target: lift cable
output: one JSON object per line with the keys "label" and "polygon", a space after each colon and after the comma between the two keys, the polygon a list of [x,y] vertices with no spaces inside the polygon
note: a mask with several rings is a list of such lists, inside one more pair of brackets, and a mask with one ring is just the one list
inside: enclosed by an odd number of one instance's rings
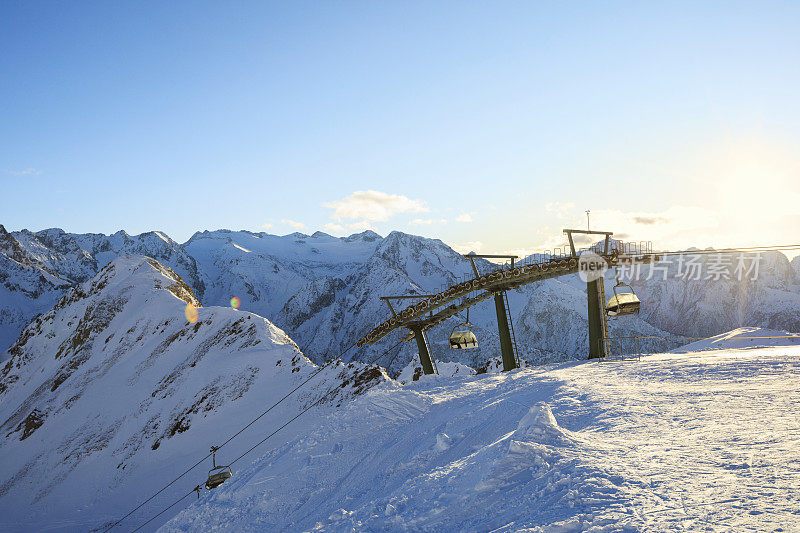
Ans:
{"label": "lift cable", "polygon": [[353,343],[343,352],[335,358],[330,360],[321,366],[315,371],[305,380],[262,413],[221,444],[218,448],[221,448],[227,444],[260,419],[271,411],[275,407],[281,403],[316,376],[331,363],[340,359],[357,344]]}
{"label": "lift cable", "polygon": [[[332,363],[340,359],[357,344],[353,343],[336,357],[330,360],[319,367],[306,379],[241,429],[221,444],[217,449],[227,444],[285,400],[310,381]],[[109,531],[153,499],[207,459],[213,454],[209,453],[202,458],[156,492],[151,496],[103,531],[105,533]],[[237,461],[303,414],[321,402],[321,399],[309,406],[257,444],[246,452],[235,459],[231,464]],[[384,356],[403,342],[402,340],[368,363],[368,365],[374,364]],[[194,489],[158,514],[162,514],[194,491]],[[157,517],[156,515],[136,529],[136,531]]]}
{"label": "lift cable", "polygon": [[[321,396],[319,399],[302,410],[295,416],[286,422],[249,449],[237,457],[228,464],[232,465],[251,452],[285,427],[311,409],[321,403],[325,400],[325,396]],[[382,357],[386,355],[395,348],[401,345],[404,341],[402,339],[394,345],[369,364],[374,364]]]}
{"label": "lift cable", "polygon": [[[331,363],[339,359],[356,345],[352,344],[338,356],[330,360],[315,370],[309,377],[263,412],[219,446],[218,449],[227,444],[274,408],[315,377],[325,368]],[[105,533],[112,529],[121,522],[153,499],[158,495],[180,479],[189,472],[198,466],[213,454],[209,453],[181,473],[181,474],[159,490],[150,497],[106,529],[102,532]]]}
{"label": "lift cable", "polygon": [[180,479],[207,459],[211,454],[209,453],[184,471],[177,477],[170,482],[125,515],[107,528],[102,532],[104,533],[108,532],[149,502]]}
{"label": "lift cable", "polygon": [[[324,401],[326,396],[321,396],[320,398],[303,409],[297,414],[256,444],[230,462],[229,466],[235,463],[254,450],[291,423],[310,410]],[[132,532],[137,531],[168,510],[177,504],[195,491],[194,487],[188,493],[177,500],[169,506],[152,517]],[[378,360],[403,343],[402,338],[400,341],[381,354],[381,355],[369,362],[368,365],[375,364]]]}
{"label": "lift cable", "polygon": [[[389,361],[386,365],[385,367],[388,371],[389,368],[399,355],[402,351],[403,350],[398,350],[398,351]],[[397,346],[398,345],[394,345],[393,348]]]}
{"label": "lift cable", "polygon": [[145,522],[140,525],[130,533],[134,533],[145,527],[145,526],[170,509],[179,503],[190,495],[195,492],[194,488],[186,494],[175,501],[167,507],[163,509],[158,513],[150,518]]}

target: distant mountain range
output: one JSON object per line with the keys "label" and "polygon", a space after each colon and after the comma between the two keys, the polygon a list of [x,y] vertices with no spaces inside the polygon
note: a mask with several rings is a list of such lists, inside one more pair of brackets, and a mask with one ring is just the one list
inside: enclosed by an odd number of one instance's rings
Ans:
{"label": "distant mountain range", "polygon": [[[114,258],[132,254],[149,256],[177,272],[204,305],[228,305],[234,295],[241,300],[241,309],[259,314],[289,333],[308,357],[318,362],[337,356],[389,313],[379,296],[431,292],[471,274],[470,262],[441,241],[393,231],[384,238],[369,230],[340,239],[323,233],[279,235],[223,230],[198,232],[182,245],[158,231],[132,236],[122,231],[112,235],[67,233],[57,230],[7,232],[0,225],[0,348],[9,346],[34,315],[47,311],[67,288],[92,276]],[[757,326],[794,331],[800,330],[800,257],[790,263],[782,253],[763,253],[757,281],[686,279],[676,276],[677,264],[667,265],[666,281],[663,273],[632,283],[643,302],[641,316],[611,320],[612,335],[682,336],[707,336],[743,326]],[[575,275],[530,285],[508,294],[521,356],[534,363],[585,357],[588,339],[585,284]],[[437,359],[462,362],[477,368],[499,353],[493,304],[487,301],[469,312],[481,345],[478,350],[449,350],[446,338],[459,319],[453,319],[428,333]],[[347,352],[345,360],[374,358],[397,341],[394,336],[373,347]],[[417,350],[412,343],[401,346],[401,354],[387,354],[384,365],[395,356],[389,372],[399,373]],[[606,275],[607,292],[611,293],[612,272]],[[494,268],[489,262],[479,261],[481,269]],[[705,266],[714,256],[700,256]]]}

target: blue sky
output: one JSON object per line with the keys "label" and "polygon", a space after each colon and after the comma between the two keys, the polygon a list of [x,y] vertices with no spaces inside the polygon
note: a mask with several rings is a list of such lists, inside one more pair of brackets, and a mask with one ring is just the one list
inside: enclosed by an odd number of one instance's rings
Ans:
{"label": "blue sky", "polygon": [[215,2],[24,2],[3,2],[0,13],[0,222],[10,229],[60,227],[75,233],[162,230],[182,242],[196,230],[226,228],[278,233],[324,231],[341,236],[369,227],[384,235],[393,229],[441,238],[453,246],[486,252],[527,251],[559,244],[561,228],[585,223],[585,209],[592,210],[592,226],[653,241],[658,248],[793,243],[800,241],[800,83],[799,2]]}

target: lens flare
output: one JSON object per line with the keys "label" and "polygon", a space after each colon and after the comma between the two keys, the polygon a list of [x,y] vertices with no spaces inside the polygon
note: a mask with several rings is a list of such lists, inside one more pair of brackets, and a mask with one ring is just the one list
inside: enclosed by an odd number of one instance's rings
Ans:
{"label": "lens flare", "polygon": [[240,306],[240,300],[238,297],[234,297],[230,300],[230,304],[234,309],[238,309]]}
{"label": "lens flare", "polygon": [[185,317],[189,323],[194,323],[198,320],[199,312],[197,307],[190,303],[186,305],[185,312]]}

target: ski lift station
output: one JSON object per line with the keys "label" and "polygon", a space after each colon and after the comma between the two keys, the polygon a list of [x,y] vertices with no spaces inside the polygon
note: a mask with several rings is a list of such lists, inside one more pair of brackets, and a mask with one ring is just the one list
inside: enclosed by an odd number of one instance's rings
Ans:
{"label": "ski lift station", "polygon": [[[517,264],[517,256],[467,254],[474,277],[433,294],[388,295],[380,298],[388,304],[391,316],[358,341],[357,346],[374,345],[391,333],[399,330],[405,341],[416,340],[422,369],[425,374],[436,373],[435,360],[432,356],[427,335],[433,327],[454,316],[466,311],[466,319],[454,327],[450,334],[449,345],[451,349],[469,349],[478,347],[478,340],[469,321],[469,308],[489,298],[494,300],[504,372],[519,367],[519,356],[506,291],[528,284],[576,273],[581,269],[579,258],[582,253],[592,252],[601,258],[605,268],[615,268],[622,264],[634,262],[649,262],[656,260],[649,242],[624,242],[612,239],[613,232],[564,229],[570,247],[540,256],[532,256]],[[587,281],[587,295],[589,338],[589,358],[600,358],[607,354],[606,340],[608,336],[607,319],[639,313],[640,302],[631,286],[620,281],[613,287],[614,295],[606,302],[602,274],[595,279]],[[476,258],[507,260],[506,264],[492,272],[481,274],[475,263]],[[602,238],[599,243],[588,248],[576,250],[573,237],[576,233]],[[397,302],[410,302],[402,310]]]}

